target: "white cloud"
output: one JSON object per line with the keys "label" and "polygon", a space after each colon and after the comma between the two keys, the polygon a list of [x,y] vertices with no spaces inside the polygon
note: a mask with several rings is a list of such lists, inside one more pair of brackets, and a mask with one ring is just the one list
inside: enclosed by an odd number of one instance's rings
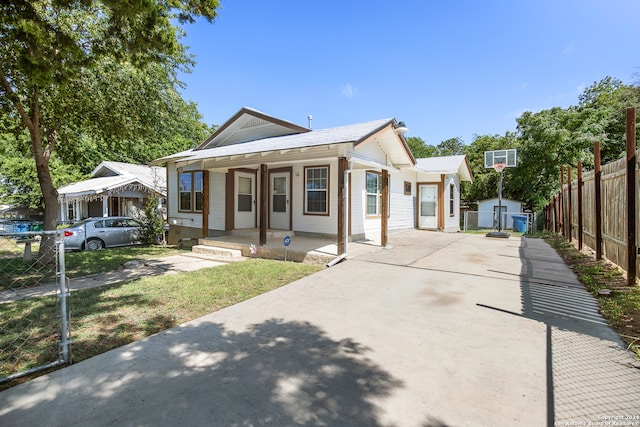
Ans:
{"label": "white cloud", "polygon": [[347,85],[341,86],[341,91],[343,96],[350,98],[357,94],[357,90],[349,83],[345,84]]}

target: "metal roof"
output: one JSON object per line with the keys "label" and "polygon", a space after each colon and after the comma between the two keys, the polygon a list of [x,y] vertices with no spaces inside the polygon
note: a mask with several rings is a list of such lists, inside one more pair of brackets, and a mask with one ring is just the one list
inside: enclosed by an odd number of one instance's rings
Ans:
{"label": "metal roof", "polygon": [[416,159],[416,164],[415,168],[426,173],[453,174],[459,174],[462,181],[472,181],[473,179],[471,170],[465,155],[455,155],[453,156],[445,156],[426,158],[420,158]]}
{"label": "metal roof", "polygon": [[166,157],[160,160],[194,161],[209,158],[232,156],[283,150],[303,148],[344,143],[358,143],[379,130],[392,123],[394,119],[381,119],[368,122],[306,132],[297,134],[265,138],[231,145],[179,153],[175,155]]}

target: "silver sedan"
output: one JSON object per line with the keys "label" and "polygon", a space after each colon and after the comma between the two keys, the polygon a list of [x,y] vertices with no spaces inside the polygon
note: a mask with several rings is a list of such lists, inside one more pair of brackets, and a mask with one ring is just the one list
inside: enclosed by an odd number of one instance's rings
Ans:
{"label": "silver sedan", "polygon": [[99,250],[104,248],[113,247],[135,245],[145,243],[141,232],[142,224],[131,218],[117,216],[119,217],[97,217],[84,219],[64,229],[65,245],[65,249],[70,250]]}

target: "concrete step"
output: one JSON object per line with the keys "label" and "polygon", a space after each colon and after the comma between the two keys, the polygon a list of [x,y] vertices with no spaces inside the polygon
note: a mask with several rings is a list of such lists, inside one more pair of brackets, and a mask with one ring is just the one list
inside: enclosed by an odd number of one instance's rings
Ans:
{"label": "concrete step", "polygon": [[243,258],[241,250],[237,249],[227,248],[205,245],[196,245],[191,248],[193,253],[208,255],[212,256],[230,258]]}

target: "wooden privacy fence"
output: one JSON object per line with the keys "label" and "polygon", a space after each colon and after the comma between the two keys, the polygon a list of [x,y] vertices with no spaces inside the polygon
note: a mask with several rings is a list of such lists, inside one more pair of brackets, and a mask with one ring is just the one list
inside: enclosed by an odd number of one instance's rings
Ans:
{"label": "wooden privacy fence", "polygon": [[640,188],[640,151],[635,148],[635,109],[629,108],[627,112],[627,148],[625,158],[600,166],[600,150],[599,141],[594,144],[595,167],[593,171],[583,173],[581,162],[577,166],[577,180],[574,180],[571,167],[566,168],[566,182],[564,166],[560,168],[561,178],[561,190],[544,209],[545,217],[545,228],[561,234],[570,241],[576,239],[580,250],[585,245],[595,250],[597,260],[601,260],[603,256],[626,271],[629,285],[634,286],[636,277],[640,278],[640,264],[638,254],[640,247],[640,238],[637,232],[640,203],[637,193]]}

